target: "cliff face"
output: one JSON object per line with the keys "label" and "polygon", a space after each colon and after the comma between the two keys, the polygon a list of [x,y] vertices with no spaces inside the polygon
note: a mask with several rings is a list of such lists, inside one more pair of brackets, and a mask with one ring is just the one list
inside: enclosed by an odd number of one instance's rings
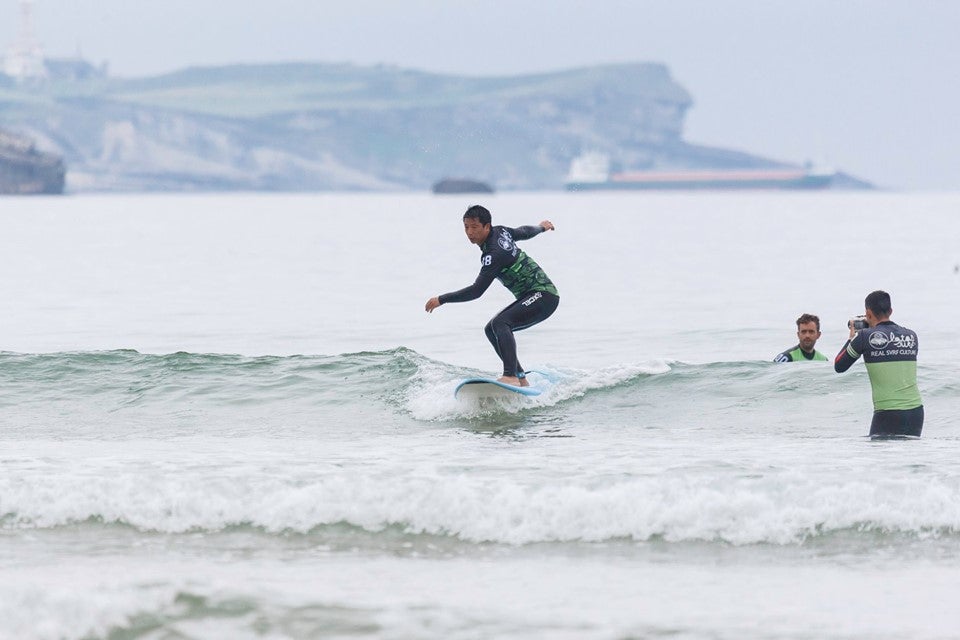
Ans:
{"label": "cliff face", "polygon": [[65,169],[62,159],[53,155],[37,151],[32,140],[0,130],[0,194],[59,194],[63,192],[65,181]]}
{"label": "cliff face", "polygon": [[65,83],[21,95],[9,90],[0,97],[0,119],[58,148],[70,165],[69,186],[71,190],[326,190],[426,189],[441,176],[460,175],[491,183],[499,189],[561,188],[571,159],[586,150],[602,151],[629,168],[704,166],[773,166],[777,163],[748,155],[690,146],[682,140],[683,120],[691,98],[662,65],[646,64],[604,66],[546,74],[501,78],[472,78],[436,75],[391,68],[300,64],[193,69],[156,78]]}

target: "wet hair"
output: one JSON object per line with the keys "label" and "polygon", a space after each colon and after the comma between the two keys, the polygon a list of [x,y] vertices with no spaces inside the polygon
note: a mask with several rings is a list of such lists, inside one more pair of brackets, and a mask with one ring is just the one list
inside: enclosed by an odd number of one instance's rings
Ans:
{"label": "wet hair", "polygon": [[892,307],[890,295],[886,292],[881,290],[876,290],[867,295],[864,302],[865,308],[870,310],[873,314],[879,318],[888,317],[892,312]]}
{"label": "wet hair", "polygon": [[820,333],[820,320],[818,316],[807,313],[803,313],[796,321],[797,327],[800,328],[800,325],[805,324],[812,322],[816,324],[817,330]]}
{"label": "wet hair", "polygon": [[463,220],[470,219],[477,219],[483,225],[491,225],[492,219],[490,212],[484,207],[480,205],[471,205],[466,211],[463,216]]}

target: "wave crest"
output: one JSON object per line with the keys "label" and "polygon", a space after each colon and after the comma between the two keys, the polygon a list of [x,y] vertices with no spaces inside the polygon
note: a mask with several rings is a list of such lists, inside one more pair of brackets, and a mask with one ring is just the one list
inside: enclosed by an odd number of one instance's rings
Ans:
{"label": "wave crest", "polygon": [[637,478],[601,484],[584,480],[532,486],[507,479],[415,474],[375,477],[341,473],[313,479],[206,477],[185,473],[146,478],[132,474],[104,474],[91,478],[57,476],[56,480],[35,477],[27,481],[0,476],[2,526],[7,529],[55,528],[86,522],[122,524],[144,531],[171,533],[220,532],[234,527],[251,526],[272,534],[309,534],[344,523],[373,533],[398,528],[410,535],[450,536],[472,543],[490,542],[517,545],[546,542],[599,542],[618,539],[721,542],[737,545],[763,543],[795,544],[839,531],[927,536],[960,534],[960,498],[955,488],[927,480],[907,479],[877,483],[853,481],[833,486],[802,478],[742,479],[718,486],[715,478]]}

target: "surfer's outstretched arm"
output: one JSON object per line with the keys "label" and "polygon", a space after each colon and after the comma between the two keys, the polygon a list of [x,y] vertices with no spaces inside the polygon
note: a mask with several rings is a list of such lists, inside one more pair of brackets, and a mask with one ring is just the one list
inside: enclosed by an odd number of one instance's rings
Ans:
{"label": "surfer's outstretched arm", "polygon": [[541,233],[555,229],[554,225],[548,220],[544,220],[538,226],[528,225],[519,227],[510,230],[512,236],[514,240],[524,240],[529,239]]}
{"label": "surfer's outstretched arm", "polygon": [[443,294],[432,298],[427,301],[425,308],[426,312],[431,312],[440,305],[452,302],[466,302],[478,298],[487,290],[494,279],[494,273],[485,267],[481,271],[477,278],[473,284],[457,291]]}

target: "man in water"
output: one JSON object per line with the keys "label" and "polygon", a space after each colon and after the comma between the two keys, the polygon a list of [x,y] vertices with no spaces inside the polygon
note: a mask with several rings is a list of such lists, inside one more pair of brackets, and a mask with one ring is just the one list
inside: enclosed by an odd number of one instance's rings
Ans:
{"label": "man in water", "polygon": [[805,313],[796,320],[798,341],[798,345],[779,354],[773,360],[779,363],[801,361],[825,361],[829,359],[814,348],[817,340],[821,337],[819,316]]}
{"label": "man in water", "polygon": [[498,381],[517,386],[528,386],[523,368],[518,361],[514,332],[528,328],[548,318],[559,305],[558,291],[539,265],[516,245],[516,241],[529,239],[545,231],[554,230],[554,225],[548,220],[542,221],[539,226],[523,226],[516,228],[493,226],[490,212],[482,206],[475,205],[468,208],[463,217],[464,230],[470,242],[479,246],[481,253],[481,268],[478,276],[473,284],[457,291],[430,298],[425,305],[425,311],[431,312],[442,304],[469,301],[480,297],[496,277],[516,297],[516,301],[497,314],[485,327],[485,333],[503,363],[503,375]]}
{"label": "man in water", "polygon": [[889,293],[880,290],[870,293],[865,300],[865,315],[868,328],[857,330],[850,321],[850,338],[835,358],[834,365],[837,372],[844,372],[863,354],[872,389],[874,412],[870,432],[870,436],[907,435],[920,437],[924,419],[924,410],[917,384],[916,366],[918,350],[918,339],[916,333],[891,321],[892,307]]}

